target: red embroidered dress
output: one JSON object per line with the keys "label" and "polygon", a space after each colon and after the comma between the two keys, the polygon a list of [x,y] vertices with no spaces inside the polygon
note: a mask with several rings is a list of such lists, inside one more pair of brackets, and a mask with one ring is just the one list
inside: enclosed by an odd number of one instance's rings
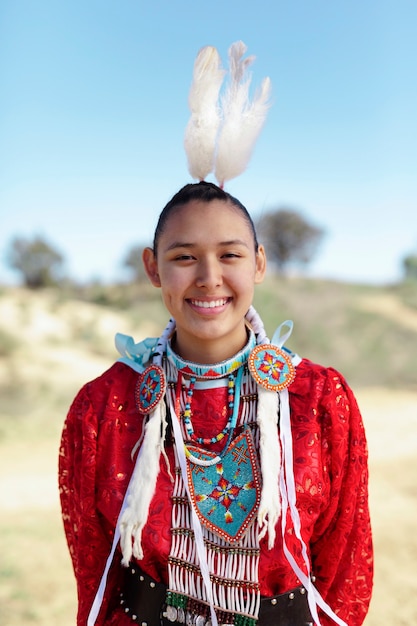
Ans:
{"label": "red embroidered dress", "polygon": [[[367,486],[368,477],[366,440],[361,417],[354,396],[341,375],[303,359],[297,367],[296,378],[289,388],[296,488],[303,538],[308,548],[318,590],[336,614],[350,626],[361,626],[367,612],[371,596],[373,565]],[[85,626],[110,551],[117,518],[134,465],[131,452],[141,435],[143,417],[138,412],[135,402],[135,390],[138,374],[126,365],[117,363],[97,379],[85,385],[74,400],[66,420],[61,442],[59,478],[63,520],[78,587],[78,626]],[[140,567],[156,580],[167,582],[167,563],[171,542],[171,496],[173,487],[165,462],[161,457],[159,477],[142,538],[144,554]],[[285,592],[300,583],[283,553],[279,524],[273,550],[267,549],[267,539],[262,539],[259,572],[260,594],[267,596]],[[200,437],[209,437],[223,427],[218,415],[224,413],[226,388],[220,388],[196,391],[193,400],[193,426]],[[133,621],[120,609],[118,598],[123,570],[120,564],[121,556],[117,551],[109,576],[103,603],[97,622],[98,626],[131,625]],[[286,541],[289,548],[303,570],[300,546],[288,520]],[[171,468],[175,466],[172,444],[166,446]],[[320,611],[322,626],[330,626],[335,623]]]}

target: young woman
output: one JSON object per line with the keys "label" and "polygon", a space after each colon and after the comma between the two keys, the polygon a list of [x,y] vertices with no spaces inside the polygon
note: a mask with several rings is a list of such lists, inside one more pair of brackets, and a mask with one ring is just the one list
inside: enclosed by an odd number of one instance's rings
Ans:
{"label": "young woman", "polygon": [[368,610],[372,583],[372,549],[367,490],[367,449],[362,421],[354,396],[340,373],[294,355],[284,344],[283,327],[269,341],[252,304],[255,285],[264,278],[266,263],[264,248],[258,244],[252,220],[242,203],[212,183],[189,184],[175,195],[160,215],[153,246],[143,253],[144,266],[152,284],[160,289],[171,320],[160,339],[134,344],[133,339],[118,335],[117,344],[123,357],[99,378],[83,387],[73,402],[65,424],[60,452],[60,489],[64,524],[78,587],[78,625],[181,624],[204,626],[220,624],[304,626],[309,624],[361,626]]}

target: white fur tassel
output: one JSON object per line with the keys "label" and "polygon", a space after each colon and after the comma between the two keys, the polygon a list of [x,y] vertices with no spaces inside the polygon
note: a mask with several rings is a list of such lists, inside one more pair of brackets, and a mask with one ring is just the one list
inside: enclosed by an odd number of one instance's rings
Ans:
{"label": "white fur tassel", "polygon": [[275,527],[281,512],[279,488],[279,478],[281,467],[281,453],[277,427],[279,400],[277,392],[269,391],[258,384],[258,400],[257,421],[260,432],[260,450],[261,468],[263,481],[261,499],[258,514],[258,519],[260,530],[260,539],[268,532],[268,549],[272,548],[275,541]]}
{"label": "white fur tassel", "polygon": [[193,80],[189,95],[189,105],[191,112],[191,117],[186,128],[184,142],[185,149],[188,160],[188,168],[193,178],[202,180],[214,169],[214,158],[217,135],[221,117],[219,108],[217,103],[220,89],[225,73],[221,66],[221,61],[217,49],[211,46],[205,46],[198,54],[194,65]]}
{"label": "white fur tassel", "polygon": [[255,143],[264,123],[269,106],[269,101],[271,86],[269,77],[264,79],[252,102],[249,101],[249,89],[252,77],[247,73],[247,69],[255,57],[242,58],[248,47],[240,41],[233,44],[229,50],[230,72],[230,82],[227,92],[222,100],[223,120],[217,145],[217,153],[215,163],[215,176],[221,187],[225,182],[237,176],[244,171],[249,161]]}
{"label": "white fur tassel", "polygon": [[163,446],[166,427],[166,409],[165,402],[161,401],[150,416],[145,428],[144,439],[136,463],[129,487],[129,491],[126,497],[126,507],[121,516],[119,525],[121,537],[120,541],[123,555],[122,564],[128,567],[132,554],[139,560],[143,558],[143,552],[141,542],[142,531],[148,517],[150,503],[155,491],[157,477],[159,472],[160,457]]}

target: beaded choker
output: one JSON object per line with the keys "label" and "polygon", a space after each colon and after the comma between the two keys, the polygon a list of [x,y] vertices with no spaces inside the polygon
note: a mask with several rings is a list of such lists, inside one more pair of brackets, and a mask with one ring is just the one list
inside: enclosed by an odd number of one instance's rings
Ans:
{"label": "beaded choker", "polygon": [[213,364],[201,364],[188,361],[184,359],[174,352],[170,342],[167,343],[167,357],[177,370],[183,374],[205,379],[215,379],[225,377],[238,369],[239,367],[247,362],[251,352],[256,345],[256,339],[254,333],[250,330],[249,338],[247,343],[239,352],[229,359]]}

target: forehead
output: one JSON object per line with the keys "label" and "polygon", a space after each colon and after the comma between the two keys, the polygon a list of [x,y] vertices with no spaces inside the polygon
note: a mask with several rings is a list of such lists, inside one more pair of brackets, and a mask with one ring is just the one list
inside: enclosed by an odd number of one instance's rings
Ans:
{"label": "forehead", "polygon": [[218,237],[221,239],[234,239],[238,234],[241,239],[243,237],[249,241],[253,240],[253,236],[251,228],[246,217],[240,209],[229,202],[218,200],[208,202],[196,201],[192,201],[184,205],[176,207],[167,219],[164,230],[162,234],[162,238],[180,234],[194,236],[201,234],[205,237]]}

